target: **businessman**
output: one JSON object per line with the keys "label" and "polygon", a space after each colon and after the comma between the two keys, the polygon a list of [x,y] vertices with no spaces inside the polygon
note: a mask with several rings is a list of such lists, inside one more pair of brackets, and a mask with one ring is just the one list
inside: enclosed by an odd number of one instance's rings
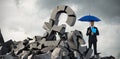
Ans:
{"label": "businessman", "polygon": [[86,34],[89,38],[88,42],[89,46],[89,48],[91,48],[93,44],[94,54],[94,55],[98,55],[100,53],[97,53],[97,35],[99,35],[99,31],[98,31],[97,27],[94,26],[94,21],[92,21],[91,20],[90,25],[87,29],[87,33]]}

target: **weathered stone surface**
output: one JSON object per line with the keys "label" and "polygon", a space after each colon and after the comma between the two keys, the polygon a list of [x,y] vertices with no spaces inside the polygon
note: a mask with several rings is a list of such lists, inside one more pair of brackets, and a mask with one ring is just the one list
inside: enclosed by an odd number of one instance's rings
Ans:
{"label": "weathered stone surface", "polygon": [[63,5],[60,5],[62,6],[58,6],[58,11],[65,11],[65,7],[67,6]]}
{"label": "weathered stone surface", "polygon": [[47,37],[46,38],[47,41],[51,41],[56,40],[56,31],[51,30],[50,32],[49,30],[49,33]]}
{"label": "weathered stone surface", "polygon": [[56,47],[54,46],[49,46],[44,48],[40,51],[46,52],[54,50]]}
{"label": "weathered stone surface", "polygon": [[79,50],[82,54],[87,50],[87,46],[79,46]]}
{"label": "weathered stone surface", "polygon": [[60,58],[61,59],[60,53],[61,52],[61,48],[55,48],[52,53],[52,57],[50,58],[55,59],[56,59]]}
{"label": "weathered stone surface", "polygon": [[56,19],[56,17],[58,10],[57,6],[56,8],[54,8],[51,14],[51,19],[55,21]]}
{"label": "weathered stone surface", "polygon": [[35,55],[34,58],[35,59],[51,59],[51,52],[48,52],[44,54]]}
{"label": "weathered stone surface", "polygon": [[41,36],[35,36],[34,39],[35,41],[39,41],[43,39],[42,38]]}
{"label": "weathered stone surface", "polygon": [[61,13],[66,13],[68,16],[66,23],[70,26],[73,26],[75,24],[76,18],[74,11],[69,7],[64,5],[60,6],[57,6],[53,11],[51,15],[51,19],[53,20],[55,25],[58,25],[59,20],[58,19]]}
{"label": "weathered stone surface", "polygon": [[68,16],[66,23],[71,26],[73,26],[74,25],[76,21],[76,17],[74,16]]}
{"label": "weathered stone surface", "polygon": [[50,23],[46,22],[45,22],[43,26],[44,29],[46,30],[50,30],[52,27]]}
{"label": "weathered stone surface", "polygon": [[6,59],[12,59],[14,58],[10,55],[4,55],[3,58]]}
{"label": "weathered stone surface", "polygon": [[68,56],[62,56],[62,59],[70,59],[70,57]]}
{"label": "weathered stone surface", "polygon": [[69,7],[67,6],[66,10],[64,11],[69,15],[75,15],[74,11]]}
{"label": "weathered stone surface", "polygon": [[30,44],[30,49],[34,48],[38,48],[37,44],[38,46],[38,42],[33,42],[31,43]]}
{"label": "weathered stone surface", "polygon": [[52,27],[52,30],[57,32],[64,33],[65,32],[64,28],[65,30],[66,26],[67,25],[63,24],[59,26],[55,25]]}
{"label": "weathered stone surface", "polygon": [[85,57],[86,59],[90,59],[90,57],[92,54],[93,50],[91,49],[89,49]]}
{"label": "weathered stone surface", "polygon": [[74,54],[75,58],[80,59],[80,54],[76,51],[74,51]]}
{"label": "weathered stone surface", "polygon": [[55,41],[48,41],[44,42],[44,46],[57,46],[60,41],[61,40],[57,40]]}

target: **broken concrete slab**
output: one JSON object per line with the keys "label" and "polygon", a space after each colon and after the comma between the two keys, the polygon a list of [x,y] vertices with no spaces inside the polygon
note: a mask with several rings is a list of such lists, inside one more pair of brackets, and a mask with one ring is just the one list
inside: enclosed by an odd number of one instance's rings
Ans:
{"label": "broken concrete slab", "polygon": [[34,42],[30,43],[30,49],[37,48],[38,48],[38,42]]}
{"label": "broken concrete slab", "polygon": [[51,56],[52,54],[51,58],[54,59],[59,59],[57,58],[61,59],[60,52],[61,52],[61,48],[55,48],[52,53]]}
{"label": "broken concrete slab", "polygon": [[85,44],[85,40],[84,40],[80,38],[78,38],[78,40],[80,44],[80,45],[84,45]]}
{"label": "broken concrete slab", "polygon": [[6,59],[21,59],[19,57],[10,55],[3,55],[3,57],[1,58]]}
{"label": "broken concrete slab", "polygon": [[14,58],[10,55],[4,55],[3,58],[6,59],[12,59]]}
{"label": "broken concrete slab", "polygon": [[38,43],[43,44],[47,41],[46,40],[44,37],[41,41],[38,41]]}
{"label": "broken concrete slab", "polygon": [[41,50],[42,52],[46,52],[54,50],[56,47],[54,46],[50,46],[46,47]]}
{"label": "broken concrete slab", "polygon": [[81,31],[75,30],[74,32],[77,37],[78,41],[81,45],[84,44],[85,44],[85,39],[84,41],[83,36]]}
{"label": "broken concrete slab", "polygon": [[87,46],[79,46],[79,50],[82,54],[87,50]]}
{"label": "broken concrete slab", "polygon": [[70,59],[70,57],[68,56],[62,56],[62,59]]}
{"label": "broken concrete slab", "polygon": [[66,23],[70,26],[73,26],[74,25],[76,21],[76,17],[74,16],[68,16]]}
{"label": "broken concrete slab", "polygon": [[46,38],[47,37],[49,33],[47,32],[46,31],[43,35],[43,38]]}
{"label": "broken concrete slab", "polygon": [[72,37],[74,34],[74,32],[72,31],[68,33],[67,32],[68,41],[72,41]]}
{"label": "broken concrete slab", "polygon": [[34,36],[34,38],[32,38],[36,41],[38,41],[42,40],[42,36]]}
{"label": "broken concrete slab", "polygon": [[74,11],[68,6],[67,7],[65,11],[68,15],[75,15]]}
{"label": "broken concrete slab", "polygon": [[55,25],[52,27],[52,30],[58,32],[62,33],[66,31],[64,29],[67,27],[65,26],[67,25],[63,24],[59,26]]}
{"label": "broken concrete slab", "polygon": [[75,49],[77,49],[76,43],[73,41],[75,41],[77,37],[74,37],[73,39],[74,32],[73,31],[69,33],[68,34],[68,46],[69,44],[70,48]]}
{"label": "broken concrete slab", "polygon": [[86,59],[90,59],[91,56],[93,51],[92,49],[88,49],[88,51],[85,57]]}
{"label": "broken concrete slab", "polygon": [[67,41],[61,41],[59,45],[60,46],[68,48],[68,44]]}
{"label": "broken concrete slab", "polygon": [[76,30],[74,32],[76,36],[78,36],[82,37],[82,33],[80,31]]}
{"label": "broken concrete slab", "polygon": [[74,11],[69,7],[64,5],[60,6],[57,6],[53,11],[51,15],[51,18],[49,18],[53,20],[55,25],[58,25],[59,20],[58,19],[61,13],[65,13],[69,15],[68,16],[66,23],[70,26],[73,26],[75,24],[76,18]]}
{"label": "broken concrete slab", "polygon": [[50,23],[46,22],[44,22],[43,28],[46,30],[50,30],[52,27]]}
{"label": "broken concrete slab", "polygon": [[80,54],[76,51],[74,51],[74,55],[76,59],[80,59]]}
{"label": "broken concrete slab", "polygon": [[35,55],[34,58],[35,59],[51,59],[51,52],[48,52],[44,54]]}
{"label": "broken concrete slab", "polygon": [[51,59],[62,59],[62,56],[51,56]]}
{"label": "broken concrete slab", "polygon": [[52,30],[50,31],[49,32],[49,33],[47,37],[46,38],[47,41],[52,41],[56,40],[56,32]]}
{"label": "broken concrete slab", "polygon": [[46,41],[44,42],[44,46],[57,46],[59,44],[60,40],[55,40],[57,41]]}
{"label": "broken concrete slab", "polygon": [[56,8],[54,8],[51,14],[51,18],[49,18],[55,21],[56,19],[57,14],[58,10],[58,7],[57,9],[58,5]]}
{"label": "broken concrete slab", "polygon": [[64,5],[60,5],[62,6],[58,6],[58,11],[65,11],[66,6]]}

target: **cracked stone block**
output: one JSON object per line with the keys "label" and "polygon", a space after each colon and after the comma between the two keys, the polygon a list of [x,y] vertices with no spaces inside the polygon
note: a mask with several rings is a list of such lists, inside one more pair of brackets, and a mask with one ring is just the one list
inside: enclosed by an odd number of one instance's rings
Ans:
{"label": "cracked stone block", "polygon": [[60,40],[55,40],[57,41],[48,41],[44,42],[44,46],[57,46],[59,44]]}
{"label": "cracked stone block", "polygon": [[62,56],[51,56],[51,59],[62,59]]}
{"label": "cracked stone block", "polygon": [[47,32],[46,31],[43,35],[43,38],[46,38],[47,37],[49,33]]}
{"label": "cracked stone block", "polygon": [[30,44],[30,49],[35,48],[37,48],[38,43],[37,42],[33,42],[31,43]]}
{"label": "cracked stone block", "polygon": [[[66,23],[71,26],[73,26],[75,24],[76,18],[74,11],[69,7],[64,5],[62,6],[57,6],[53,11],[51,15],[51,18],[49,18],[53,20],[55,25],[58,25],[59,20],[58,19],[61,13],[65,13],[69,15],[68,16]],[[65,10],[64,11],[64,9],[65,9]]]}
{"label": "cracked stone block", "polygon": [[72,31],[68,33],[67,38],[68,36],[68,41],[72,41],[72,37],[74,34],[74,32]]}
{"label": "cracked stone block", "polygon": [[47,37],[46,38],[47,41],[52,41],[56,40],[56,32],[52,30],[50,31],[49,32],[49,33]]}
{"label": "cracked stone block", "polygon": [[40,51],[46,52],[54,50],[56,47],[54,46],[49,46],[44,48]]}
{"label": "cracked stone block", "polygon": [[62,59],[70,59],[70,57],[68,56],[62,56]]}
{"label": "cracked stone block", "polygon": [[49,19],[49,23],[51,27],[52,26],[54,25],[54,20],[53,19]]}
{"label": "cracked stone block", "polygon": [[51,59],[51,52],[47,52],[47,53],[36,55],[35,54],[34,59]]}
{"label": "cracked stone block", "polygon": [[81,45],[84,44],[85,44],[85,40],[84,40],[80,38],[78,38],[78,40]]}
{"label": "cracked stone block", "polygon": [[69,52],[67,48],[60,46],[58,47],[61,48],[60,52],[60,56],[68,56],[69,54]]}
{"label": "cracked stone block", "polygon": [[65,26],[67,25],[63,24],[59,26],[55,25],[52,27],[52,30],[57,32],[64,33],[66,31],[63,29],[67,27]]}
{"label": "cracked stone block", "polygon": [[42,49],[42,44],[39,44],[37,48],[40,49]]}
{"label": "cracked stone block", "polygon": [[73,26],[74,25],[76,21],[76,17],[74,16],[68,16],[66,23],[71,26]]}
{"label": "cracked stone block", "polygon": [[64,11],[69,15],[75,15],[74,11],[69,7],[67,6],[66,10]]}
{"label": "cracked stone block", "polygon": [[52,53],[51,55],[52,55],[51,59],[62,59],[61,55],[60,57],[61,48],[55,48]]}
{"label": "cracked stone block", "polygon": [[24,47],[23,42],[24,41],[18,41],[16,44],[17,48],[13,50],[15,51],[13,52],[16,52],[20,50],[20,49]]}
{"label": "cracked stone block", "polygon": [[85,44],[85,39],[84,41],[83,36],[81,32],[82,31],[75,30],[74,32],[78,39],[78,42],[81,44]]}
{"label": "cracked stone block", "polygon": [[56,19],[56,17],[58,10],[57,6],[56,8],[54,8],[51,14],[51,18],[49,18],[55,21]]}
{"label": "cracked stone block", "polygon": [[60,46],[64,47],[68,47],[68,45],[67,41],[61,41],[59,45]]}
{"label": "cracked stone block", "polygon": [[86,59],[90,59],[91,56],[93,51],[92,49],[89,49],[85,57]]}
{"label": "cracked stone block", "polygon": [[73,40],[73,38],[74,32],[70,32],[69,34],[68,32],[68,46],[69,44],[70,48],[75,49],[77,49],[77,45],[76,47],[74,40],[75,39],[77,38],[75,36]]}
{"label": "cracked stone block", "polygon": [[46,40],[44,37],[42,40],[37,43],[43,44],[47,41]]}
{"label": "cracked stone block", "polygon": [[71,47],[73,49],[77,49],[77,48],[73,42],[68,41],[68,44],[71,50]]}
{"label": "cracked stone block", "polygon": [[80,54],[76,51],[74,51],[74,54],[75,58],[80,59]]}
{"label": "cracked stone block", "polygon": [[74,31],[76,36],[78,36],[83,37],[81,31],[76,30]]}
{"label": "cracked stone block", "polygon": [[67,6],[63,5],[60,5],[62,6],[58,6],[58,11],[65,11],[65,7]]}
{"label": "cracked stone block", "polygon": [[44,22],[43,28],[46,30],[50,30],[52,27],[50,23],[46,22]]}
{"label": "cracked stone block", "polygon": [[14,59],[13,56],[9,55],[3,55],[3,58],[6,59]]}
{"label": "cracked stone block", "polygon": [[77,38],[77,36],[76,35],[73,35],[73,42],[77,48],[78,45]]}
{"label": "cracked stone block", "polygon": [[82,54],[87,50],[87,46],[79,46],[79,50]]}
{"label": "cracked stone block", "polygon": [[43,39],[42,38],[41,36],[36,36],[34,37],[35,41],[39,41]]}

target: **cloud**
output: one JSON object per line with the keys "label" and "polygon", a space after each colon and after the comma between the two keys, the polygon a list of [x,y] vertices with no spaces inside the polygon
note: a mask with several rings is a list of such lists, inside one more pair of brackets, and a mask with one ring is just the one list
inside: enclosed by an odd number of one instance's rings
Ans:
{"label": "cloud", "polygon": [[116,17],[120,17],[120,13],[119,10],[120,10],[119,6],[120,4],[117,2],[120,2],[119,0],[58,0],[60,1],[54,0],[46,0],[48,1],[44,0],[37,0],[37,2],[38,6],[44,9],[51,9],[57,6],[57,5],[66,4],[64,5],[69,5],[71,7],[72,4],[75,5],[79,6],[76,8],[79,10],[75,11],[78,17],[80,17],[84,15],[86,15],[90,13],[91,15],[95,15],[99,17],[103,20],[107,22],[105,23],[109,23],[108,24],[112,22],[112,24],[116,24],[115,23],[119,24],[120,20],[116,19]]}

